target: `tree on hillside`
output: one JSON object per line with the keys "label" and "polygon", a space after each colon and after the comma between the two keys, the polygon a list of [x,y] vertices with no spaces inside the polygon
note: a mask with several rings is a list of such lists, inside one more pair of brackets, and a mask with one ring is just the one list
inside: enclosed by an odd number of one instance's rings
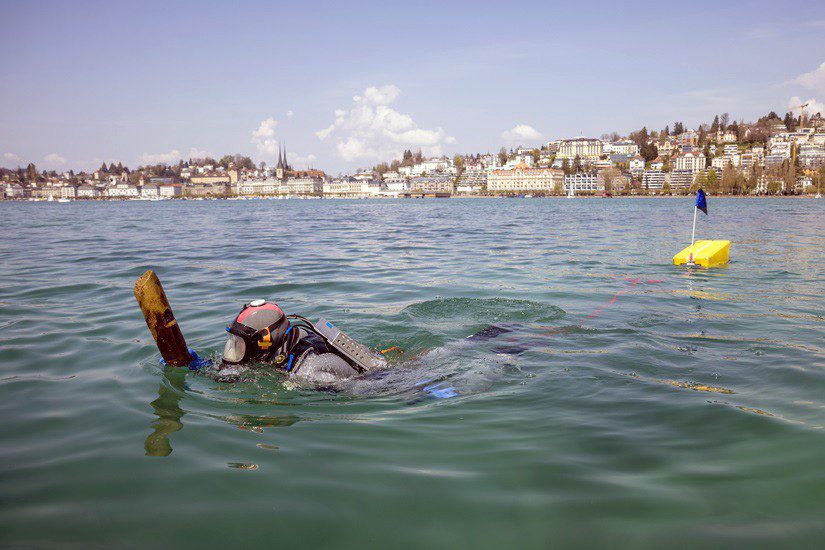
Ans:
{"label": "tree on hillside", "polygon": [[794,119],[791,113],[787,112],[785,116],[783,121],[787,130],[788,131],[792,131],[794,126]]}
{"label": "tree on hillside", "polygon": [[716,169],[711,169],[707,171],[707,188],[709,192],[714,193],[718,190],[718,175]]}
{"label": "tree on hillside", "polygon": [[720,118],[720,130],[724,132],[727,130],[728,123],[731,116],[727,113],[723,113]]}
{"label": "tree on hillside", "polygon": [[711,125],[710,130],[711,134],[715,134],[719,131],[720,125],[719,116],[717,115],[716,115]]}
{"label": "tree on hillside", "polygon": [[508,157],[508,155],[507,151],[505,147],[501,147],[500,152],[499,150],[498,157],[499,163],[500,165],[504,165],[507,161]]}
{"label": "tree on hillside", "polygon": [[36,167],[34,163],[28,163],[25,173],[25,180],[29,182],[35,182],[38,177],[38,173]]}
{"label": "tree on hillside", "polygon": [[658,150],[656,146],[652,143],[645,143],[640,146],[640,155],[644,158],[646,162],[650,162],[658,157]]}
{"label": "tree on hillside", "polygon": [[453,163],[456,169],[458,177],[465,171],[464,157],[461,154],[456,154],[453,159]]}
{"label": "tree on hillside", "polygon": [[685,132],[684,126],[682,122],[676,122],[675,121],[674,126],[673,134],[677,136]]}
{"label": "tree on hillside", "polygon": [[576,155],[573,162],[572,167],[572,172],[574,173],[578,173],[582,171],[582,163],[581,159],[579,155]]}
{"label": "tree on hillside", "polygon": [[669,129],[669,125],[666,125],[664,129],[662,131],[662,136],[669,136],[670,132]]}
{"label": "tree on hillside", "polygon": [[601,171],[600,174],[602,178],[603,182],[604,188],[605,193],[613,193],[613,186],[615,181],[618,181],[618,178],[621,177],[621,172],[614,167],[610,167]]}

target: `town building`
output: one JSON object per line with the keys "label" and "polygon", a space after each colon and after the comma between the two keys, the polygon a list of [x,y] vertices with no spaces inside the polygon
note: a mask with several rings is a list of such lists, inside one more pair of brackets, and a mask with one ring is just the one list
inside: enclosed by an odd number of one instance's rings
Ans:
{"label": "town building", "polygon": [[159,193],[162,198],[171,198],[178,197],[182,196],[183,192],[182,185],[180,184],[167,184],[159,186]]}
{"label": "town building", "polygon": [[660,191],[663,189],[664,185],[668,178],[668,174],[660,170],[645,170],[642,175],[642,188],[652,191]]}
{"label": "town building", "polygon": [[456,192],[459,194],[481,194],[487,186],[487,172],[480,170],[465,170],[458,179],[456,186]]}
{"label": "town building", "polygon": [[800,146],[798,154],[799,163],[801,167],[809,169],[817,169],[825,164],[825,147],[811,143]]}
{"label": "town building", "polygon": [[119,183],[115,185],[108,187],[106,193],[108,197],[115,198],[135,198],[139,196],[139,190],[137,186],[126,183]]}
{"label": "town building", "polygon": [[604,152],[603,142],[598,139],[594,139],[583,137],[578,137],[573,139],[563,140],[560,145],[557,155],[557,159],[573,159],[577,156],[582,160],[596,160],[600,158]]}
{"label": "town building", "polygon": [[572,185],[573,193],[576,194],[583,192],[588,193],[600,191],[604,191],[604,187],[599,188],[599,180],[596,173],[592,172],[576,172],[578,173],[569,174],[564,176],[564,188],[567,193],[569,193]]}
{"label": "town building", "polygon": [[77,197],[87,199],[100,198],[101,194],[100,190],[96,187],[92,185],[88,184],[83,184],[78,187],[77,192]]}
{"label": "town building", "polygon": [[[639,146],[635,142],[628,140],[621,141],[610,144],[610,152],[617,154],[622,154],[626,155],[631,158],[639,154],[640,150]],[[606,149],[605,152],[609,152]]]}
{"label": "town building", "polygon": [[688,130],[678,135],[678,142],[680,146],[697,146],[699,142],[699,136],[697,132],[693,130]]}
{"label": "town building", "polygon": [[435,175],[431,176],[423,176],[414,178],[410,180],[410,192],[412,195],[449,196],[453,193],[453,177],[446,175]]}
{"label": "town building", "polygon": [[289,195],[321,195],[323,192],[323,179],[312,177],[297,177],[295,178],[290,178],[286,181]]}
{"label": "town building", "polygon": [[140,197],[148,199],[155,199],[160,197],[159,185],[153,183],[149,183],[142,186],[140,190]]}
{"label": "town building", "polygon": [[222,181],[221,182],[199,183],[194,183],[183,187],[184,195],[195,197],[218,197],[230,194],[230,186],[228,182]]}
{"label": "town building", "polygon": [[409,194],[410,188],[410,184],[408,179],[400,175],[396,172],[389,172],[384,174],[384,179],[383,179],[386,190],[389,194],[400,195]]}
{"label": "town building", "polygon": [[523,164],[509,170],[499,169],[490,171],[487,177],[487,190],[491,193],[514,193],[537,192],[550,193],[564,185],[564,174],[561,170],[550,168],[530,168]]}
{"label": "town building", "polygon": [[644,171],[645,167],[645,162],[642,157],[637,155],[630,159],[629,164],[629,168],[632,173],[640,173]]}
{"label": "town building", "polygon": [[660,156],[667,157],[671,156],[676,149],[676,146],[669,140],[663,140],[657,144],[657,149]]}
{"label": "town building", "polygon": [[706,161],[704,153],[697,151],[681,153],[675,157],[674,168],[676,170],[687,170],[696,173],[706,168]]}
{"label": "town building", "polygon": [[689,169],[674,169],[669,175],[669,184],[672,190],[689,189],[693,184],[696,172]]}

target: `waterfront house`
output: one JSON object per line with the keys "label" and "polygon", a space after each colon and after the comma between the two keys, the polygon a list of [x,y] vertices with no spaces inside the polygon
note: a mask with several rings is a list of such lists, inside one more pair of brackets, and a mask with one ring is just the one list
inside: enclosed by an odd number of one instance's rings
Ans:
{"label": "waterfront house", "polygon": [[564,171],[552,168],[530,168],[524,163],[510,170],[499,169],[490,171],[487,177],[487,190],[491,193],[520,193],[537,192],[550,193],[564,184]]}
{"label": "waterfront house", "polygon": [[99,198],[101,194],[100,190],[96,187],[92,185],[88,184],[84,184],[79,186],[77,190],[77,197],[86,199]]}
{"label": "waterfront house", "polygon": [[159,186],[159,194],[161,198],[169,198],[178,197],[182,195],[182,184],[165,184]]}
{"label": "waterfront house", "polygon": [[571,186],[575,194],[582,193],[582,192],[589,193],[600,191],[604,191],[603,187],[600,188],[600,183],[596,173],[590,172],[576,172],[578,173],[569,174],[564,176],[564,188],[567,193],[570,193]]}

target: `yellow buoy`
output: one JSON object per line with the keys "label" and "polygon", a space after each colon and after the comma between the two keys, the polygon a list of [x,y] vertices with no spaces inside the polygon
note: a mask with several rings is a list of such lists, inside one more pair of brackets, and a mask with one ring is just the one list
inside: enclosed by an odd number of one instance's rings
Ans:
{"label": "yellow buoy", "polygon": [[673,257],[674,265],[692,264],[699,265],[706,268],[714,267],[728,263],[729,259],[730,241],[724,240],[698,240],[694,244],[687,247]]}

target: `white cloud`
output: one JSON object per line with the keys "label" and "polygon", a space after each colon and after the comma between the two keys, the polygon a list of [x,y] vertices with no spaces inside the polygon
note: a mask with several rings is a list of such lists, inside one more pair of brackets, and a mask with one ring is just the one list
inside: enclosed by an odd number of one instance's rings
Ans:
{"label": "white cloud", "polygon": [[145,153],[139,157],[139,162],[144,165],[165,164],[171,164],[181,159],[180,150],[174,149],[165,153]]}
{"label": "white cloud", "polygon": [[210,151],[200,150],[194,147],[189,149],[188,158],[191,159],[196,159],[213,158],[214,156]]}
{"label": "white cloud", "polygon": [[292,110],[288,110],[286,113],[286,117],[288,118],[292,118],[294,116],[294,112]]}
{"label": "white cloud", "polygon": [[401,113],[389,106],[400,96],[401,90],[396,86],[391,84],[379,87],[371,86],[365,89],[362,95],[353,96],[353,105],[348,109],[335,109],[335,121],[327,127],[316,132],[316,136],[323,141],[333,135],[337,136],[336,147],[339,156],[347,161],[366,159],[383,160],[400,157],[404,150],[421,148],[426,155],[437,155],[442,153],[442,145],[454,143],[455,139],[439,127],[431,130],[419,128],[410,115]]}
{"label": "white cloud", "polygon": [[316,132],[316,136],[321,140],[323,140],[327,138],[335,129],[335,124],[333,124],[328,127],[323,129]]}
{"label": "white cloud", "polygon": [[50,153],[43,158],[44,162],[45,162],[51,165],[61,165],[66,163],[66,159],[56,153]]}
{"label": "white cloud", "polygon": [[260,156],[270,159],[274,159],[277,155],[279,147],[279,143],[275,138],[275,128],[279,123],[271,117],[260,122],[258,129],[252,132],[251,141],[256,147]]}
{"label": "white cloud", "polygon": [[394,102],[400,95],[401,91],[397,86],[391,84],[383,86],[380,88],[373,86],[367,88],[364,93],[364,100],[379,105],[388,105]]}
{"label": "white cloud", "polygon": [[23,161],[22,157],[21,157],[16,154],[10,152],[6,152],[3,156],[5,160],[12,162],[18,162],[18,163]]}
{"label": "white cloud", "polygon": [[502,138],[510,142],[529,141],[539,140],[543,135],[530,125],[520,124],[513,127],[513,128],[502,133]]}
{"label": "white cloud", "polygon": [[825,61],[818,68],[813,71],[805,73],[797,77],[793,82],[801,85],[808,89],[821,90],[825,93]]}
{"label": "white cloud", "polygon": [[788,102],[788,110],[795,115],[799,115],[801,110],[797,108],[805,104],[805,106],[801,111],[810,116],[819,113],[825,114],[825,104],[813,98],[804,101],[797,96],[793,96]]}

